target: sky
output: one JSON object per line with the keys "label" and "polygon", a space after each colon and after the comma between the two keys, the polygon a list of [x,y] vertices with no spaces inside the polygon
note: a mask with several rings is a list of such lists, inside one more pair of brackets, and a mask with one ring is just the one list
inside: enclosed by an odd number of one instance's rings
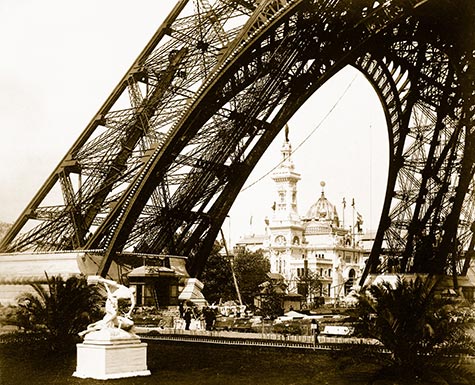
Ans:
{"label": "sky", "polygon": [[[66,153],[136,58],[173,7],[175,1],[134,0],[84,0],[80,1],[48,0],[0,0],[0,143],[0,221],[13,223]],[[347,225],[352,216],[351,201],[355,200],[355,209],[364,217],[363,229],[377,229],[387,179],[388,157],[387,130],[382,109],[376,95],[367,81],[353,68],[345,68],[317,91],[289,122],[289,137],[294,151],[292,159],[302,178],[298,185],[298,211],[302,216],[321,194],[320,182],[325,181],[325,195],[336,206],[341,219],[343,197],[347,203],[345,215]],[[268,174],[281,160],[280,149],[284,140],[283,131],[268,149],[246,183],[223,226],[226,238],[232,245],[244,234],[264,232],[264,219],[272,216],[271,205],[276,200],[274,183]]]}

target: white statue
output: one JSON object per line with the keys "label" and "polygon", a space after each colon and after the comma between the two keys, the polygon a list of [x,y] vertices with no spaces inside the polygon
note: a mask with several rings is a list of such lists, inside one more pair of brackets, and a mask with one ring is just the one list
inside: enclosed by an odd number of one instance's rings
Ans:
{"label": "white statue", "polygon": [[[104,284],[107,294],[107,299],[105,305],[105,309],[106,313],[103,319],[88,325],[87,329],[79,333],[81,337],[91,332],[106,329],[111,329],[115,328],[128,330],[134,325],[131,315],[135,305],[135,296],[134,290],[118,283],[112,280],[108,280],[98,276],[88,276],[88,284],[95,284],[100,283]],[[127,313],[123,316],[119,314],[119,305],[118,303],[120,299],[125,299],[130,300],[130,307]]]}

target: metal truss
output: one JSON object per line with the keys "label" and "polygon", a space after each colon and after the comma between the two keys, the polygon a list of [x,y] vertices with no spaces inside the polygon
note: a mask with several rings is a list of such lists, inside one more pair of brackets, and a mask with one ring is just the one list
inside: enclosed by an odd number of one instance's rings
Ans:
{"label": "metal truss", "polygon": [[471,1],[425,0],[391,0],[384,2],[364,0],[278,0],[256,1],[218,0],[211,5],[205,0],[178,3],[111,95],[17,221],[0,246],[3,251],[91,249],[103,251],[96,273],[106,276],[112,263],[127,264],[126,253],[187,255],[190,275],[199,276],[225,217],[248,176],[278,132],[305,101],[344,66],[353,65],[363,73],[378,94],[385,112],[390,142],[390,166],[386,196],[381,221],[365,274],[386,270],[421,272],[462,272],[467,263],[461,259],[471,240],[470,226],[474,219],[473,201],[474,145],[474,82],[475,8]]}

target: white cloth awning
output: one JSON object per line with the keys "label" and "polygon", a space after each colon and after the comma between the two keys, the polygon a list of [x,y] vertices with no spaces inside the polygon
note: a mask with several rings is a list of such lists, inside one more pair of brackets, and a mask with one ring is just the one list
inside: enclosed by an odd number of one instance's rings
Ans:
{"label": "white cloth awning", "polygon": [[292,310],[284,314],[284,316],[293,319],[303,319],[305,316],[305,314],[299,313],[295,311]]}
{"label": "white cloth awning", "polygon": [[0,254],[0,284],[7,285],[23,285],[31,283],[46,283],[46,275],[50,276],[60,276],[66,279],[72,276],[82,275],[78,265],[78,258],[82,257],[85,253],[77,252],[62,252],[60,253],[26,253]]}

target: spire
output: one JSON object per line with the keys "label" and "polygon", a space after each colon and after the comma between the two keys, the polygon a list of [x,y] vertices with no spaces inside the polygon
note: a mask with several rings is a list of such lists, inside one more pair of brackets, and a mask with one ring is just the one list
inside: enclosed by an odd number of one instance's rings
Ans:
{"label": "spire", "polygon": [[281,148],[282,159],[279,165],[272,174],[272,178],[276,185],[276,196],[273,208],[274,214],[273,219],[296,221],[299,220],[297,209],[297,183],[300,179],[300,174],[294,171],[296,170],[291,157],[292,153],[292,148],[289,139],[289,128],[287,124],[285,127],[285,139]]}
{"label": "spire", "polygon": [[285,128],[285,140],[283,144],[281,149],[282,157],[282,163],[280,167],[288,168],[293,169],[294,167],[293,163],[291,159],[292,151],[292,147],[289,140],[289,127],[286,123]]}

